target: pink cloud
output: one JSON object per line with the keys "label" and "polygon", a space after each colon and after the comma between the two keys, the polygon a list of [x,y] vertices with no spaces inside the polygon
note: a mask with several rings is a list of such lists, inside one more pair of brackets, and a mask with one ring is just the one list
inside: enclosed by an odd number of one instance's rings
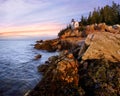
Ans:
{"label": "pink cloud", "polygon": [[41,24],[37,23],[37,24],[28,25],[20,26],[6,27],[7,28],[3,27],[3,29],[1,26],[0,31],[0,36],[3,36],[1,37],[6,36],[21,36],[19,35],[24,36],[32,36],[43,35],[47,34],[52,35],[57,35],[57,33],[65,26],[60,24],[54,23],[45,23]]}

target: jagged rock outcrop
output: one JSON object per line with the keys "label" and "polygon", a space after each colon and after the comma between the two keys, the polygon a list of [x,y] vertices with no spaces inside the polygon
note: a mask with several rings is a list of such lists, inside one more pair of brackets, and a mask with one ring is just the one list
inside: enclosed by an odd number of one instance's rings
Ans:
{"label": "jagged rock outcrop", "polygon": [[[41,41],[37,41],[37,44],[35,44],[34,48],[41,50],[46,50],[50,52],[56,51],[57,49],[57,44],[59,43],[59,39],[55,39],[51,40],[47,40],[40,42]],[[39,42],[41,43],[38,43]]]}
{"label": "jagged rock outcrop", "polygon": [[[50,52],[59,51],[68,49],[69,51],[69,48],[73,48],[73,47],[78,45],[77,42],[78,42],[82,39],[88,35],[92,33],[94,33],[98,32],[102,34],[102,32],[105,32],[117,34],[120,33],[120,27],[119,25],[109,26],[104,23],[99,23],[101,24],[94,24],[86,26],[81,26],[78,28],[73,30],[69,29],[66,29],[64,33],[63,33],[59,36],[60,38],[49,40],[41,41],[43,40],[37,41],[37,42],[34,47],[37,49],[44,50],[46,50]],[[102,39],[101,36],[100,38]]]}
{"label": "jagged rock outcrop", "polygon": [[69,29],[71,28],[65,30],[61,32],[59,32],[60,35],[59,36],[60,38],[64,38],[74,36],[78,37],[76,36],[80,37],[78,36],[82,37],[86,37],[88,34],[96,32],[104,32],[117,33],[118,34],[119,33],[120,35],[120,25],[117,24],[112,26],[109,26],[104,23],[101,23],[97,24],[93,24],[85,26],[78,26],[80,27],[74,30]]}
{"label": "jagged rock outcrop", "polygon": [[117,25],[109,26],[104,23],[99,23],[101,24],[96,24],[88,25],[85,27],[84,34],[88,35],[88,34],[96,32],[104,32],[117,33],[118,34],[119,33],[120,35],[120,25]]}
{"label": "jagged rock outcrop", "polygon": [[[44,41],[41,43],[34,44],[36,45],[34,46],[36,49],[49,51],[50,52],[58,51],[67,50],[71,50],[77,47],[78,46],[77,42],[83,38],[79,37],[75,38],[77,37],[71,37],[67,38],[59,39],[60,38],[49,40]],[[37,42],[39,42],[38,40]]]}
{"label": "jagged rock outcrop", "polygon": [[77,29],[71,30],[72,29],[67,29],[69,30],[65,30],[67,31],[62,35],[59,37],[61,38],[74,37],[81,36],[81,32]]}
{"label": "jagged rock outcrop", "polygon": [[[109,61],[114,62],[120,62],[120,34],[116,34],[105,32],[98,32],[88,35],[85,41],[85,45],[87,50],[86,50],[84,54],[82,54],[83,56],[82,55],[82,60],[95,59],[99,59],[104,58]],[[78,54],[81,56],[81,53]]]}
{"label": "jagged rock outcrop", "polygon": [[43,42],[43,40],[39,40],[35,42],[38,43],[38,44]]}
{"label": "jagged rock outcrop", "polygon": [[28,96],[83,96],[83,94],[85,94],[83,89],[80,87],[78,87],[79,76],[78,73],[78,62],[75,60],[73,55],[71,54],[69,54],[65,52],[62,53],[62,54],[58,56],[54,56],[50,58],[48,62],[50,63],[43,65],[39,67],[39,71],[41,71],[44,75],[42,81],[40,81],[40,83],[33,89],[35,90],[32,90]]}
{"label": "jagged rock outcrop", "polygon": [[[63,49],[65,48],[67,49],[63,51],[57,56],[50,57],[46,62],[45,64],[38,67],[38,70],[43,73],[43,77],[41,81],[39,83],[28,95],[29,96],[120,96],[120,34],[115,34],[107,32],[95,32],[93,33],[88,35],[86,39],[84,40],[76,37],[72,38],[62,39],[64,41],[59,41],[63,43],[58,43],[66,47],[62,47]],[[72,48],[67,47],[66,42],[66,40],[69,41],[69,46],[71,42]]]}

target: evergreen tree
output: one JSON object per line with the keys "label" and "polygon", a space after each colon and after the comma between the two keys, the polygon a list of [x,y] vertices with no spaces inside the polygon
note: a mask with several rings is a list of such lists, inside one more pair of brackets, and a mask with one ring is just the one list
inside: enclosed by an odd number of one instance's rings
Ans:
{"label": "evergreen tree", "polygon": [[88,18],[87,18],[83,16],[81,18],[81,24],[85,25],[90,24],[99,23],[103,23],[104,22],[109,25],[120,24],[120,5],[113,2],[112,5],[113,6],[106,5],[106,6],[102,8],[98,7],[97,11],[95,8],[93,12],[90,12]]}
{"label": "evergreen tree", "polygon": [[90,11],[87,21],[88,26],[90,23],[91,25],[91,20],[92,22],[91,18],[92,14],[91,16],[91,12]]}
{"label": "evergreen tree", "polygon": [[83,15],[81,18],[81,24],[83,25],[87,25],[87,17],[86,19]]}

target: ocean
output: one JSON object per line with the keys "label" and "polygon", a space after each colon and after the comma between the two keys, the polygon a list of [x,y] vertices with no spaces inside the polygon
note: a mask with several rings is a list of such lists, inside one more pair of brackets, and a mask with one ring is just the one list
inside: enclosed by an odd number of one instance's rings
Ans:
{"label": "ocean", "polygon": [[[38,39],[0,39],[0,96],[22,96],[29,90],[30,90],[35,87],[36,84],[41,80],[42,76],[37,70],[37,66],[44,63],[50,56],[57,55],[58,53],[56,52],[52,53],[40,50],[38,50],[34,49],[34,47],[35,41]],[[42,58],[38,60],[34,60],[34,58],[37,54],[41,54],[42,56]]]}

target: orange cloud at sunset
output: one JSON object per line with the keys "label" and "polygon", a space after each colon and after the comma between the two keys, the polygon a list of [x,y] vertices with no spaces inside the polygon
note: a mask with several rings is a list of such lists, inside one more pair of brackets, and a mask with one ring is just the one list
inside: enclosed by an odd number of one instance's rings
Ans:
{"label": "orange cloud at sunset", "polygon": [[4,37],[8,36],[6,37],[22,36],[32,36],[47,35],[57,35],[57,34],[62,27],[63,29],[63,25],[54,23],[45,23],[41,24],[34,24],[30,25],[16,26],[12,27],[14,26],[10,27],[1,27],[0,30],[0,36]]}

